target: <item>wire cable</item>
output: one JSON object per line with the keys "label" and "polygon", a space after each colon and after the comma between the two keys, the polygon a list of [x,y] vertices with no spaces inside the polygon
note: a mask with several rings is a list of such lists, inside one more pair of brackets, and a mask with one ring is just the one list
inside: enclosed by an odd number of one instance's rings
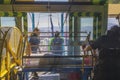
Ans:
{"label": "wire cable", "polygon": [[38,16],[38,21],[36,27],[37,28],[38,28],[40,21],[40,12]]}
{"label": "wire cable", "polygon": [[[63,27],[65,23],[66,22],[70,11],[71,11],[72,5],[73,4],[70,4],[66,15],[65,19],[63,23]],[[70,1],[73,2],[74,2],[74,0]]]}

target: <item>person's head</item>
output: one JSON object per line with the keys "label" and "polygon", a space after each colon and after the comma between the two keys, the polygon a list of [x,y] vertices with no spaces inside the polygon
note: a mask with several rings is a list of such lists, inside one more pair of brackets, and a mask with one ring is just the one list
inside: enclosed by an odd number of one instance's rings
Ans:
{"label": "person's head", "polygon": [[114,36],[120,35],[120,27],[117,25],[115,25],[111,27],[111,29],[107,31],[107,33],[109,36],[113,36],[116,35]]}
{"label": "person's head", "polygon": [[59,37],[59,33],[60,34],[57,30],[55,33],[55,37]]}
{"label": "person's head", "polygon": [[33,33],[37,34],[38,36],[40,33],[40,32],[38,28],[34,28]]}

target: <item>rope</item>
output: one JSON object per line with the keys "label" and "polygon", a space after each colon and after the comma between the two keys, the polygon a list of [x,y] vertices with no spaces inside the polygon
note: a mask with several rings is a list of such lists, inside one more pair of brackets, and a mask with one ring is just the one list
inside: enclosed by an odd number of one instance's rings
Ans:
{"label": "rope", "polygon": [[[49,27],[49,21],[50,19],[52,33],[52,38],[54,35],[54,28],[52,20],[52,16],[51,18],[52,15],[50,11],[50,0],[48,2],[48,6],[47,6],[49,14],[48,17],[48,29]],[[48,32],[49,32],[49,31],[48,30]]]}
{"label": "rope", "polygon": [[36,27],[37,29],[40,22],[40,14],[39,12],[38,21]]}
{"label": "rope", "polygon": [[11,0],[12,8],[12,12],[16,12],[14,10],[14,6],[15,0]]}
{"label": "rope", "polygon": [[58,17],[58,24],[60,30],[60,24],[59,17],[59,13],[57,17]]}
{"label": "rope", "polygon": [[[48,4],[47,7],[49,14],[50,12],[50,5],[49,0],[48,0]],[[49,19],[50,13],[48,16],[48,32],[50,32],[49,29]]]}
{"label": "rope", "polygon": [[[70,5],[67,12],[63,25],[64,27],[64,25],[67,20],[67,18],[72,7],[72,4],[70,4]],[[73,2],[75,0],[70,1]]]}
{"label": "rope", "polygon": [[[14,6],[15,0],[11,0],[12,8],[12,12],[14,16],[15,9],[14,11]],[[16,17],[14,20],[16,25],[14,26],[16,26],[18,22],[17,23]]]}
{"label": "rope", "polygon": [[54,34],[54,28],[51,15],[50,16],[50,20],[51,24],[52,36],[53,38]]}

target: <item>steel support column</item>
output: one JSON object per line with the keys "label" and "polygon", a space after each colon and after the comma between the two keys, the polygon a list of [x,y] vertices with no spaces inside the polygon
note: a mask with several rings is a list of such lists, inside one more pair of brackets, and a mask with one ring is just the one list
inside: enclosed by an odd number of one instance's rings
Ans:
{"label": "steel support column", "polygon": [[80,20],[79,16],[75,16],[74,19],[74,44],[75,42],[74,47],[74,55],[80,55],[80,46],[78,44],[80,40],[80,32],[79,34],[80,30]]}

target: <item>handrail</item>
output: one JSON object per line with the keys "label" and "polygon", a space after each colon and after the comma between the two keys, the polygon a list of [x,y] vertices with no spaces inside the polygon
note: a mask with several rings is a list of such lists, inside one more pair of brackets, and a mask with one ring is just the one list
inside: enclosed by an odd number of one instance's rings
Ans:
{"label": "handrail", "polygon": [[[5,49],[5,52],[2,52],[0,59],[1,66],[0,67],[1,67],[0,72],[0,79],[3,78],[2,80],[5,80],[5,77],[8,77],[6,78],[10,77],[11,72],[14,68],[16,66],[21,66],[22,68],[22,55],[23,55],[25,51],[23,51],[25,46],[24,45],[25,41],[24,43],[24,37],[18,28],[14,27],[1,27],[0,30],[3,30],[3,33],[6,33],[5,35],[2,36],[4,36],[4,40],[3,44],[5,44],[2,49]],[[4,71],[7,71],[7,73],[3,75]],[[4,55],[4,58],[1,56]],[[9,80],[11,79],[6,79]],[[7,33],[6,32],[5,31],[7,31]]]}
{"label": "handrail", "polygon": [[[76,41],[74,41],[70,43],[66,43],[66,42],[61,46],[64,46],[68,49],[60,50],[56,50],[58,51],[62,51],[63,53],[63,55],[56,55],[51,53],[55,50],[49,50],[49,47],[47,47],[51,45],[49,44],[50,40],[48,40],[52,38],[48,38],[51,36],[47,35],[47,36],[43,34],[44,35],[40,34],[40,42],[42,42],[42,40],[45,41],[44,39],[41,38],[46,37],[47,39],[46,41],[49,43],[45,43],[44,42],[39,44],[37,45],[31,45],[34,46],[39,46],[40,50],[39,53],[37,50],[37,52],[34,56],[34,53],[29,56],[24,55],[23,58],[24,63],[22,64],[26,67],[24,68],[30,67],[34,68],[35,67],[39,67],[39,68],[44,66],[44,67],[48,66],[47,69],[50,65],[50,67],[55,63],[59,63],[56,65],[59,65],[59,67],[63,67],[63,65],[69,66],[69,69],[71,65],[75,67],[75,66],[79,66],[84,73],[84,67],[89,66],[89,67],[93,67],[92,60],[93,57],[92,54],[88,55],[83,54],[82,56],[83,51],[78,49],[79,50],[74,50],[74,54],[75,53],[81,52],[81,54],[80,54],[71,55],[68,53],[72,51],[69,49],[68,48],[72,46],[75,47],[79,47],[81,48],[82,43],[86,42],[88,41],[84,41],[80,42],[81,40],[79,41],[78,39],[78,44],[74,43]],[[88,35],[86,32],[85,36],[86,34],[85,39],[87,36],[87,40],[90,39],[90,32]],[[36,59],[39,63],[38,64],[37,62],[35,63],[39,65],[34,65],[34,59]],[[88,57],[90,61],[87,64],[85,61]],[[70,55],[66,55],[65,55],[66,53]],[[63,35],[62,38],[64,37]],[[40,33],[42,33],[41,31]],[[72,37],[74,37],[73,35]],[[42,48],[43,46],[43,50]],[[44,48],[45,46],[45,50]],[[33,58],[33,62],[32,60]],[[39,61],[38,60],[39,58]]]}
{"label": "handrail", "polygon": [[[9,72],[8,67],[6,66],[7,64],[6,63],[8,62],[4,61],[9,59],[6,59],[6,56],[3,56],[3,53],[4,55],[7,55],[7,51],[5,51],[6,53],[3,52],[4,51],[4,49],[7,50],[7,48],[6,48],[6,42],[8,41],[6,39],[7,34],[11,28],[8,28],[8,30],[7,31],[4,31],[3,27],[0,28],[0,30],[2,32],[3,35],[2,36],[3,36],[3,39],[2,39],[1,55],[0,55],[1,57],[0,57],[0,63],[1,63],[1,66],[0,66],[0,79],[5,77],[6,74]],[[3,32],[2,29],[3,29]],[[6,64],[6,65],[3,64]],[[6,49],[5,49],[6,48]]]}

